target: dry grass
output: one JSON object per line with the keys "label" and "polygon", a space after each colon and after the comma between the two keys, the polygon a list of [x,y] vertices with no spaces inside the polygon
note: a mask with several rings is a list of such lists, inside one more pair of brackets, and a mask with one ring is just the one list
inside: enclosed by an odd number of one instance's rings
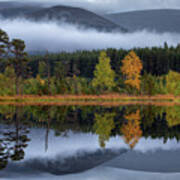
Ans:
{"label": "dry grass", "polygon": [[22,106],[100,106],[113,107],[120,106],[137,105],[142,105],[149,106],[147,105],[160,106],[171,106],[180,105],[180,103],[168,102],[156,102],[138,101],[134,101],[116,102],[96,102],[88,101],[90,102],[76,101],[58,102],[17,102],[7,101],[5,102],[0,102],[0,105],[5,105]]}
{"label": "dry grass", "polygon": [[131,96],[123,94],[122,95],[116,94],[110,94],[106,95],[66,95],[46,96],[27,95],[21,96],[1,96],[0,99],[0,104],[19,105],[56,105],[60,106],[69,105],[77,105],[86,106],[90,105],[93,106],[97,105],[104,106],[112,106],[129,105],[133,105],[137,104],[148,105],[167,106],[180,105],[180,97],[175,97],[172,95],[166,95],[146,96]]}
{"label": "dry grass", "polygon": [[124,94],[118,95],[120,94],[108,94],[106,95],[64,95],[46,96],[31,95],[17,96],[0,96],[0,99],[1,101],[6,100],[57,100],[61,101],[66,100],[86,100],[90,101],[103,100],[109,100],[113,101],[122,100],[172,100],[172,101],[178,97],[175,98],[173,95],[165,95],[147,96],[133,96]]}

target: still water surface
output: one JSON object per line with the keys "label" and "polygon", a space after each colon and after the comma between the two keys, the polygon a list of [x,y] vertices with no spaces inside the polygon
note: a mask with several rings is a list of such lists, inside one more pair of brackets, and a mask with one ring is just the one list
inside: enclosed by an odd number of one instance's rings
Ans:
{"label": "still water surface", "polygon": [[143,106],[137,105],[112,107],[92,106],[5,106],[0,106],[0,179],[43,179],[92,180],[117,180],[121,179],[125,180],[144,179],[174,179],[180,180],[180,106]]}

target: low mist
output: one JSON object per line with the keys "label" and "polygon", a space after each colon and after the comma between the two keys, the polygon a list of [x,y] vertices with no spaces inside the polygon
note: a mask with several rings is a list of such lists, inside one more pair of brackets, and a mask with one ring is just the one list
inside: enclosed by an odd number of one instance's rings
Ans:
{"label": "low mist", "polygon": [[167,42],[169,46],[176,46],[180,41],[180,34],[174,33],[163,33],[149,32],[145,30],[139,32],[129,33],[116,33],[118,32],[111,33],[99,32],[93,29],[84,29],[74,25],[63,23],[49,22],[45,23],[45,22],[38,23],[29,21],[22,19],[10,20],[6,20],[0,19],[0,28],[4,30],[9,34],[10,38],[19,38],[25,41],[27,46],[26,51],[43,51],[48,50],[51,52],[55,52],[66,51],[70,52],[78,50],[90,50],[94,49],[115,48],[120,49],[118,48],[130,49],[136,47],[142,47],[163,46],[164,42]]}

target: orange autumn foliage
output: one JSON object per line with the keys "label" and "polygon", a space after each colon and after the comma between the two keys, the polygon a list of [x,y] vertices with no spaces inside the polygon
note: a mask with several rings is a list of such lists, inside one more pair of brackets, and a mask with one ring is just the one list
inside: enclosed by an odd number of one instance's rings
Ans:
{"label": "orange autumn foliage", "polygon": [[125,142],[129,145],[132,150],[138,142],[140,138],[142,135],[142,131],[140,125],[140,110],[137,110],[136,113],[131,113],[133,114],[127,115],[126,114],[125,119],[127,119],[127,124],[124,124],[121,129],[122,134],[123,132]]}
{"label": "orange autumn foliage", "polygon": [[122,73],[125,77],[126,78],[125,83],[126,85],[130,85],[130,86],[135,88],[139,90],[140,90],[140,86],[141,82],[140,78],[141,76],[141,72],[143,68],[143,67],[142,63],[140,59],[136,54],[134,51],[131,51],[124,59],[123,61],[122,59],[123,66],[122,64],[121,71]]}

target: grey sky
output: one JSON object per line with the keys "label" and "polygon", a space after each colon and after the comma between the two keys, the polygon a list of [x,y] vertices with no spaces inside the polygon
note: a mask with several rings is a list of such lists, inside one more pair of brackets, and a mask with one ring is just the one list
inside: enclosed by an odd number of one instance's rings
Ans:
{"label": "grey sky", "polygon": [[[167,8],[176,9],[180,9],[180,0],[26,0],[26,2],[34,1],[35,2],[41,2],[45,4],[59,4],[75,6],[79,7],[83,7],[83,8],[95,11],[104,12],[118,12],[135,10],[150,9],[162,9]],[[8,0],[0,0],[1,1],[10,1]],[[24,0],[20,0],[18,1],[25,2]]]}

